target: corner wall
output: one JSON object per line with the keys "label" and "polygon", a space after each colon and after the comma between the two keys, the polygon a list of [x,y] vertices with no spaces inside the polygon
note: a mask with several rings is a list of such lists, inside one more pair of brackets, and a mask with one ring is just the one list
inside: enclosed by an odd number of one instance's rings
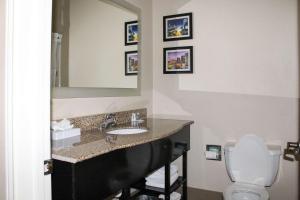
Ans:
{"label": "corner wall", "polygon": [[[192,126],[191,141],[191,151],[189,152],[188,185],[197,188],[218,191],[223,191],[231,183],[226,171],[224,159],[220,162],[205,160],[204,153],[206,144],[219,144],[223,146],[228,140],[236,140],[245,134],[255,134],[263,138],[269,143],[281,144],[283,149],[288,141],[298,141],[298,106],[299,74],[298,69],[297,0],[284,1],[278,0],[229,0],[225,1],[211,0],[153,0],[153,91],[153,112],[156,117],[191,119],[196,121]],[[163,47],[185,46],[194,45],[194,74],[178,75],[163,75]],[[172,42],[163,42],[163,15],[192,12],[194,16],[194,40]],[[289,162],[281,159],[281,164],[278,180],[270,189],[271,200],[280,200],[284,199],[297,200],[298,186],[298,162]]]}
{"label": "corner wall", "polygon": [[5,0],[0,0],[0,53],[0,199],[4,200],[6,196],[5,177],[6,177],[5,172],[5,126],[4,128],[5,122],[5,104],[4,100],[5,96],[5,72],[4,68],[5,64],[5,12]]}
{"label": "corner wall", "polygon": [[142,9],[142,14],[141,19],[143,24],[141,28],[142,38],[141,49],[142,53],[141,68],[142,77],[141,82],[141,96],[131,97],[114,97],[92,98],[84,98],[62,99],[52,99],[52,118],[53,120],[57,119],[89,115],[94,114],[128,110],[129,109],[144,108],[148,108],[148,114],[151,115],[152,113],[152,47],[153,43],[152,36],[152,1],[148,0],[126,0],[130,3]]}

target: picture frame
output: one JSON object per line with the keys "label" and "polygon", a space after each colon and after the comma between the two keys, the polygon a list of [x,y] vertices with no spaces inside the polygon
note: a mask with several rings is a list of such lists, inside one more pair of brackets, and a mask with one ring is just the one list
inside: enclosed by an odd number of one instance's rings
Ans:
{"label": "picture frame", "polygon": [[128,21],[130,22],[125,22],[125,46],[134,45],[138,44],[139,40],[139,28],[138,21]]}
{"label": "picture frame", "polygon": [[163,52],[164,58],[163,57],[164,62],[163,67],[163,73],[166,74],[182,74],[193,73],[193,46],[181,46],[183,47],[178,47],[164,48]]}
{"label": "picture frame", "polygon": [[182,13],[184,14],[180,14],[165,16],[163,18],[163,41],[167,41],[184,40],[193,39],[193,14],[191,13]]}
{"label": "picture frame", "polygon": [[126,52],[125,53],[125,76],[128,76],[137,75],[138,73],[139,64],[138,59],[138,51],[128,51]]}

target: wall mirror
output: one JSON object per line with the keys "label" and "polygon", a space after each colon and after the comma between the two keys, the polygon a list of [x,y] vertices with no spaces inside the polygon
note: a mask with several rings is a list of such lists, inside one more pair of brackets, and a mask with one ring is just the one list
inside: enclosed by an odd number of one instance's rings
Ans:
{"label": "wall mirror", "polygon": [[53,98],[93,97],[104,96],[128,96],[139,95],[139,88],[140,55],[139,51],[140,41],[140,27],[139,22],[140,10],[132,5],[123,0],[53,0],[52,35],[51,70],[51,82]]}

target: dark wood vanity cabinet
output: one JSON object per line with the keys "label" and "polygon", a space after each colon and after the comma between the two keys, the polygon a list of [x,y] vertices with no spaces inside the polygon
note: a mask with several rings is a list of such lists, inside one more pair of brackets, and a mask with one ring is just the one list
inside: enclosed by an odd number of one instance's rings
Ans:
{"label": "dark wood vanity cabinet", "polygon": [[[128,188],[159,168],[168,164],[186,153],[190,148],[190,125],[186,125],[179,131],[167,137],[139,145],[112,151],[84,161],[76,163],[72,163],[56,160],[54,160],[54,171],[52,175],[52,192],[53,200],[98,200],[103,199],[119,191],[124,188]],[[186,163],[186,155],[184,159]]]}

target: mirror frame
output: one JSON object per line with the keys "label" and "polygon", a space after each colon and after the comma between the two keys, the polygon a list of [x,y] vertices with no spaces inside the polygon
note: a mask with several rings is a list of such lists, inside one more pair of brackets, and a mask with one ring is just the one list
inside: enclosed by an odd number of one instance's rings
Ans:
{"label": "mirror frame", "polygon": [[[139,71],[137,77],[137,88],[87,88],[65,87],[60,87],[51,88],[51,95],[53,99],[77,98],[81,98],[104,97],[117,97],[136,96],[140,96],[141,94],[141,68],[139,68]],[[124,0],[100,0],[102,1],[127,9],[132,12],[136,13],[138,17],[139,27],[139,43],[137,44],[139,63],[140,66],[142,66],[141,53],[142,30],[141,9]]]}

